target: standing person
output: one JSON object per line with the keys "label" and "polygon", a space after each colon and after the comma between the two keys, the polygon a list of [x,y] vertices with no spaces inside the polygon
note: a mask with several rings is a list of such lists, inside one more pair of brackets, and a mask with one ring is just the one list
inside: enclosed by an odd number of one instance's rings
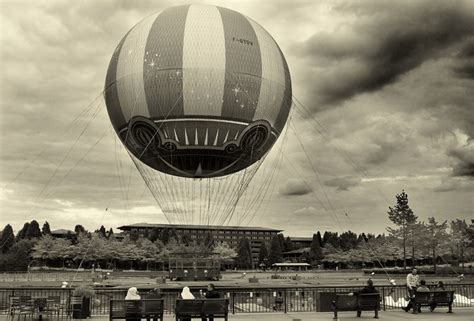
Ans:
{"label": "standing person", "polygon": [[[434,291],[445,291],[445,287],[443,282],[441,281],[440,280],[437,284],[437,285]],[[437,303],[432,303],[430,306],[430,310],[432,313],[437,306]]]}
{"label": "standing person", "polygon": [[[210,283],[207,287],[207,291],[204,295],[205,298],[209,299],[220,298],[220,294],[216,291],[215,290],[215,285],[212,283]],[[213,321],[215,320],[211,317],[209,317],[209,321]],[[207,321],[207,318],[202,318],[202,321]]]}
{"label": "standing person", "polygon": [[[369,280],[368,278],[366,286],[362,289],[360,291],[351,293],[350,295],[368,294],[372,294],[379,293],[376,289],[373,284],[373,282],[370,278]],[[375,312],[374,318],[378,319],[378,309],[376,308],[374,312]],[[361,317],[361,310],[358,310],[357,313],[357,317]]]}
{"label": "standing person", "polygon": [[406,278],[406,284],[409,297],[409,301],[408,305],[404,308],[401,308],[406,312],[408,312],[413,306],[413,300],[417,286],[419,285],[419,277],[417,274],[417,269],[413,268],[411,273],[408,274]]}
{"label": "standing person", "polygon": [[[126,320],[129,321],[140,321],[141,319],[139,315],[137,315],[138,313],[139,308],[138,304],[135,304],[135,302],[125,303],[126,316]],[[141,299],[141,298],[136,287],[132,287],[128,289],[127,294],[125,298],[125,300],[137,301]]]}
{"label": "standing person", "polygon": [[[194,295],[191,292],[189,288],[190,287],[185,286],[182,291],[180,295],[182,299],[187,300],[191,300],[195,299]],[[182,321],[191,321],[191,319],[189,318],[183,318]]]}

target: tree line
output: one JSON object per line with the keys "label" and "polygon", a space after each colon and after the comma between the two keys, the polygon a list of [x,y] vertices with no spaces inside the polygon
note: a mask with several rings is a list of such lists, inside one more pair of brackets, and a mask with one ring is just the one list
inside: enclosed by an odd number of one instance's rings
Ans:
{"label": "tree line", "polygon": [[[117,239],[112,228],[107,229],[103,226],[92,232],[88,231],[81,225],[76,225],[73,232],[65,238],[52,238],[49,223],[45,222],[41,228],[36,220],[25,223],[15,236],[11,225],[7,224],[0,233],[0,270],[26,270],[32,262],[67,267],[84,267],[97,266],[121,268],[150,268],[167,261],[170,253],[177,252],[216,252],[222,260],[232,266],[243,269],[259,267],[269,268],[274,263],[285,261],[283,253],[299,249],[290,237],[286,237],[281,233],[274,236],[271,242],[261,244],[257,262],[252,259],[251,241],[246,238],[240,239],[238,246],[234,249],[224,242],[214,242],[211,233],[207,233],[201,241],[192,240],[188,234],[179,236],[175,229],[152,229],[143,235],[135,231],[128,233],[122,241]],[[398,266],[416,265],[418,259],[429,260],[436,272],[437,262],[460,264],[474,260],[474,228],[463,220],[458,219],[440,222],[430,216],[426,222],[420,221],[408,204],[408,196],[403,190],[396,198],[395,206],[387,208],[388,219],[393,223],[393,227],[387,227],[388,234],[357,234],[351,231],[345,231],[341,233],[327,231],[314,233],[310,247],[301,251],[298,260],[316,266],[332,267],[336,266],[352,268]]]}

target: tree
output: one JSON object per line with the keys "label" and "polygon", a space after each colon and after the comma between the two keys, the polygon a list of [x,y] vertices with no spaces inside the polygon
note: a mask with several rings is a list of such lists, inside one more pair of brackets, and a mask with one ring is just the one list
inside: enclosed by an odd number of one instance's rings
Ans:
{"label": "tree", "polygon": [[160,230],[158,228],[154,227],[151,231],[148,237],[149,240],[153,242],[154,242],[159,239],[160,235]]}
{"label": "tree", "polygon": [[188,234],[184,234],[181,236],[180,243],[182,244],[186,246],[187,246],[191,244],[192,244],[192,240],[190,235]]}
{"label": "tree", "polygon": [[98,232],[99,236],[100,236],[104,238],[106,237],[106,230],[104,226],[102,224],[101,226],[97,232]]}
{"label": "tree", "polygon": [[78,235],[86,232],[85,228],[82,225],[78,224],[77,224],[74,229],[74,230],[77,236]]}
{"label": "tree", "polygon": [[211,232],[207,232],[203,241],[203,245],[206,249],[210,251],[213,248],[214,244],[214,240],[212,235]]}
{"label": "tree", "polygon": [[23,227],[17,234],[17,238],[18,240],[23,239],[27,238],[26,237],[26,234],[29,228],[30,223],[26,222]]}
{"label": "tree", "polygon": [[107,238],[109,238],[114,235],[114,232],[112,228],[110,228],[107,234]]}
{"label": "tree", "polygon": [[322,247],[324,246],[322,237],[320,231],[317,232],[317,237],[321,248]]}
{"label": "tree", "polygon": [[213,252],[218,254],[220,260],[225,261],[229,261],[237,257],[238,253],[225,242],[216,242],[215,246],[214,247]]}
{"label": "tree", "polygon": [[443,223],[438,223],[434,217],[430,217],[426,226],[424,235],[425,237],[425,242],[423,242],[426,248],[430,250],[432,255],[433,263],[434,273],[436,273],[436,268],[437,250],[443,245],[444,245],[447,240],[447,221],[441,222]]}
{"label": "tree", "polygon": [[469,227],[465,220],[455,219],[457,220],[452,221],[450,225],[451,233],[451,237],[452,243],[454,247],[453,254],[460,259],[462,268],[464,268],[464,264],[466,255],[466,250],[472,250],[474,244],[473,234],[474,236],[474,228]]}
{"label": "tree", "polygon": [[323,238],[324,248],[328,244],[332,245],[333,247],[338,248],[339,246],[339,239],[338,234],[337,232],[333,232],[325,231]]}
{"label": "tree", "polygon": [[32,220],[28,227],[27,231],[26,232],[25,238],[29,239],[38,238],[42,236],[42,234],[38,223],[36,220]]}
{"label": "tree", "polygon": [[319,241],[319,240],[316,234],[313,234],[313,237],[312,242],[310,247],[309,256],[310,264],[313,266],[317,265],[324,257],[323,254]]}
{"label": "tree", "polygon": [[166,229],[162,229],[160,235],[159,234],[159,238],[166,246],[170,240],[170,238],[169,229],[165,228]]}
{"label": "tree", "polygon": [[280,243],[280,239],[277,235],[272,238],[269,254],[269,263],[271,267],[274,263],[282,262],[283,260],[283,255]]}
{"label": "tree", "polygon": [[27,271],[30,263],[30,252],[33,245],[33,241],[26,239],[21,239],[12,246],[7,254],[1,255],[0,270],[9,271]]}
{"label": "tree", "polygon": [[396,204],[393,208],[389,207],[388,215],[390,220],[399,227],[398,233],[396,230],[389,227],[388,230],[391,234],[401,238],[403,247],[403,262],[405,270],[406,268],[406,245],[410,226],[414,224],[417,220],[417,216],[413,212],[408,204],[408,195],[402,189],[402,193],[396,195]]}
{"label": "tree", "polygon": [[136,242],[140,237],[140,235],[138,231],[136,230],[132,230],[129,234],[130,239],[132,242]]}
{"label": "tree", "polygon": [[43,224],[42,231],[42,235],[51,235],[51,230],[48,222],[47,221]]}
{"label": "tree", "polygon": [[7,224],[3,230],[1,235],[0,242],[0,249],[1,253],[6,253],[13,245],[15,241],[15,237],[13,231],[13,230],[10,224]]}
{"label": "tree", "polygon": [[343,250],[347,250],[356,248],[357,244],[357,234],[354,233],[350,231],[349,231],[341,233],[339,239],[339,247]]}
{"label": "tree", "polygon": [[[237,256],[235,260],[236,266],[241,269],[248,269],[252,268],[252,263],[251,250],[250,243],[248,239],[249,238],[242,238],[239,243],[237,252]],[[277,241],[278,243],[278,238]]]}
{"label": "tree", "polygon": [[286,237],[283,245],[283,251],[286,252],[291,251],[295,248],[293,248],[293,244],[290,238],[291,237]]}
{"label": "tree", "polygon": [[267,247],[268,246],[264,243],[262,243],[260,247],[259,252],[258,261],[259,265],[263,263],[265,266],[265,268],[269,267],[267,266],[269,259],[269,255]]}

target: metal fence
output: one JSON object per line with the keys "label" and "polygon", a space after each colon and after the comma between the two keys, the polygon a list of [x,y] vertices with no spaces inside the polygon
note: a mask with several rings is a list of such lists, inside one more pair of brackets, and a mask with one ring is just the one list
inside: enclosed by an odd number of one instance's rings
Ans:
{"label": "metal fence", "polygon": [[[353,292],[361,289],[361,287],[336,286],[338,287],[305,287],[265,288],[261,287],[255,288],[232,288],[218,287],[218,291],[225,297],[229,298],[230,305],[229,309],[231,313],[300,312],[306,312],[317,311],[317,307],[321,305],[320,298],[322,293],[344,293]],[[8,310],[10,297],[26,295],[37,297],[59,296],[64,304],[72,293],[73,289],[67,288],[0,288],[0,314],[6,314]],[[124,299],[127,289],[98,288],[92,301],[92,315],[108,315],[110,299]],[[403,307],[407,304],[406,297],[406,288],[402,286],[380,286],[376,288],[381,292],[383,310],[398,309]],[[454,307],[474,307],[474,284],[446,284],[446,289],[455,291]],[[175,301],[180,293],[180,289],[163,289],[162,294],[164,299],[165,313],[173,313]],[[197,287],[190,287],[193,293],[197,294],[201,288]],[[148,289],[138,289],[144,293]]]}

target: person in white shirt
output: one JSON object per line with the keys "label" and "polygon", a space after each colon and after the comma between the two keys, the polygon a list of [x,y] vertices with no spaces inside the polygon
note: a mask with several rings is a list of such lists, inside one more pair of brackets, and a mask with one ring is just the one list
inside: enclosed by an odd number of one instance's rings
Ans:
{"label": "person in white shirt", "polygon": [[407,274],[406,281],[407,289],[409,296],[409,301],[408,305],[404,308],[405,312],[408,312],[413,306],[413,298],[415,294],[416,288],[418,287],[419,283],[419,277],[417,274],[417,269],[413,268],[411,273]]}

